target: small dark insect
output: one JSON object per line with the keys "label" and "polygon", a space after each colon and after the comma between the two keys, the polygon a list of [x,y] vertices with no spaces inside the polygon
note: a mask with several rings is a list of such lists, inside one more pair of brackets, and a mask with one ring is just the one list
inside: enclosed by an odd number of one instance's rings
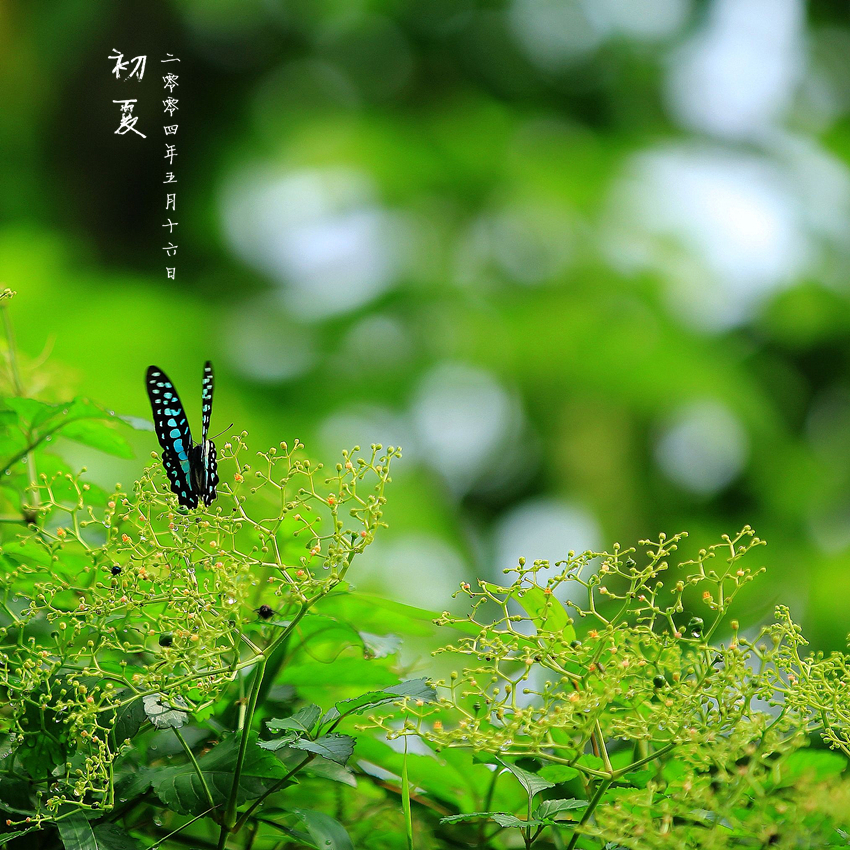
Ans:
{"label": "small dark insect", "polygon": [[264,619],[268,619],[272,616],[274,612],[272,608],[267,605],[262,605],[256,610],[259,616]]}
{"label": "small dark insect", "polygon": [[169,632],[161,634],[158,641],[161,647],[168,647],[172,646],[173,642],[173,634]]}
{"label": "small dark insect", "polygon": [[116,565],[115,565],[111,567],[110,571],[113,576],[117,576],[121,574],[122,570],[120,566]]}
{"label": "small dark insect", "polygon": [[666,686],[667,684],[666,678],[662,675],[656,675],[653,679],[653,684],[656,689],[660,689]]}
{"label": "small dark insect", "polygon": [[147,390],[152,409],[156,434],[162,450],[162,461],[172,489],[180,505],[189,508],[197,508],[199,499],[208,507],[216,497],[216,487],[218,483],[216,450],[213,441],[207,438],[210,421],[214,384],[212,365],[208,360],[204,366],[202,390],[202,438],[200,444],[194,443],[182,403],[171,381],[161,369],[153,365],[148,368],[146,379]]}

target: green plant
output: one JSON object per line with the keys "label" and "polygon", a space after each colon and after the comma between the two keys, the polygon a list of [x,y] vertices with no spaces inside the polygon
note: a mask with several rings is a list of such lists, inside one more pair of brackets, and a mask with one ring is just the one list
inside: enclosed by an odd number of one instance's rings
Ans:
{"label": "green plant", "polygon": [[[223,442],[220,496],[211,509],[180,511],[155,460],[131,490],[103,491],[62,461],[61,437],[121,456],[133,455],[121,429],[151,427],[81,399],[56,404],[27,396],[34,372],[15,352],[4,294],[0,301],[6,330],[8,371],[0,400],[0,824],[0,846],[104,850],[183,847],[240,850],[312,847],[328,850],[452,847],[621,848],[818,847],[848,844],[850,786],[844,777],[850,752],[850,671],[847,654],[806,655],[804,638],[783,606],[772,623],[744,629],[729,614],[738,594],[759,575],[744,560],[760,542],[749,528],[671,569],[681,535],[607,553],[572,553],[560,564],[519,562],[508,584],[461,585],[472,611],[465,617],[435,614],[359,592],[350,582],[349,571],[382,526],[385,492],[398,449],[345,452],[330,474],[306,459],[299,441],[251,455],[243,432]],[[398,648],[433,632],[432,619],[458,637],[439,654],[458,670],[433,683],[412,675]]]}
{"label": "green plant", "polygon": [[[850,749],[847,655],[803,657],[804,638],[781,605],[772,624],[745,630],[727,616],[737,594],[758,575],[741,561],[761,542],[749,528],[701,552],[670,575],[669,559],[684,535],[643,542],[643,557],[632,549],[570,555],[554,572],[547,562],[519,563],[507,587],[480,580],[477,591],[464,584],[473,606],[466,619],[443,615],[441,623],[469,626],[474,632],[448,648],[466,666],[438,684],[444,696],[435,704],[407,708],[403,728],[377,720],[389,736],[420,736],[437,750],[467,748],[493,767],[493,787],[515,780],[527,800],[521,809],[470,811],[446,817],[484,846],[506,830],[517,830],[525,846],[633,848],[798,847],[846,846],[850,814],[850,786],[843,778]],[[806,747],[815,733],[839,753]]]}

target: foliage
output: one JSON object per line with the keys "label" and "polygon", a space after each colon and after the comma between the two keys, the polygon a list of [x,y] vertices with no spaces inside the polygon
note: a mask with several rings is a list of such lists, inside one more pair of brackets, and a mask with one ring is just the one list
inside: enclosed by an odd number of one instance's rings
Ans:
{"label": "foliage", "polygon": [[[491,835],[505,829],[519,829],[528,848],[548,829],[562,834],[550,838],[557,847],[697,848],[762,846],[815,847],[847,843],[842,827],[850,820],[850,786],[841,778],[850,750],[846,654],[802,656],[805,642],[784,605],[777,608],[774,622],[748,631],[727,616],[737,594],[758,574],[741,561],[760,541],[748,527],[739,534],[700,552],[696,559],[679,564],[679,574],[669,578],[669,561],[683,535],[643,542],[644,554],[614,546],[613,552],[570,554],[554,573],[547,561],[519,562],[507,587],[480,580],[478,591],[465,584],[473,608],[464,620],[443,615],[441,622],[475,626],[475,633],[446,648],[466,660],[463,669],[439,684],[446,693],[435,705],[409,706],[403,729],[378,721],[390,736],[420,736],[437,750],[464,747],[495,767],[493,776],[513,774],[527,799],[526,812],[476,811],[443,819],[447,823],[478,821],[478,835]],[[806,747],[815,731],[843,755]]]}
{"label": "foliage", "polygon": [[[850,787],[843,777],[850,749],[847,655],[806,654],[805,641],[783,606],[764,627],[743,630],[729,614],[738,594],[759,575],[742,560],[761,543],[749,528],[683,563],[671,580],[669,562],[683,535],[643,543],[643,553],[615,546],[610,553],[571,553],[561,565],[520,561],[509,584],[461,585],[473,606],[467,617],[441,616],[356,591],[348,574],[380,529],[396,448],[346,451],[330,473],[306,458],[298,440],[251,455],[243,431],[222,444],[220,496],[210,509],[178,509],[156,457],[131,491],[102,492],[66,466],[53,439],[61,434],[117,456],[127,452],[120,428],[145,427],[80,398],[58,406],[27,397],[12,345],[7,351],[11,378],[0,403],[0,454],[4,465],[0,554],[0,847],[81,850],[180,847],[268,850],[282,846],[374,850],[420,847],[686,848],[847,845]],[[419,637],[431,617],[459,637],[439,653],[460,670],[433,684],[415,676],[399,649]],[[835,751],[807,746],[819,738]]]}

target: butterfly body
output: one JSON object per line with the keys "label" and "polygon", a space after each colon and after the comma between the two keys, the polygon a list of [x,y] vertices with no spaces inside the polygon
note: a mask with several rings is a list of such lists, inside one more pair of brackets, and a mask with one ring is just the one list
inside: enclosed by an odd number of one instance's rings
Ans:
{"label": "butterfly body", "polygon": [[202,391],[202,438],[199,444],[194,443],[182,403],[173,384],[164,372],[156,366],[150,366],[147,371],[146,386],[152,409],[156,434],[162,450],[162,461],[172,490],[177,497],[180,505],[189,508],[197,508],[200,499],[208,507],[216,497],[216,487],[218,483],[216,450],[213,442],[208,437],[214,383],[212,365],[208,360],[205,364]]}

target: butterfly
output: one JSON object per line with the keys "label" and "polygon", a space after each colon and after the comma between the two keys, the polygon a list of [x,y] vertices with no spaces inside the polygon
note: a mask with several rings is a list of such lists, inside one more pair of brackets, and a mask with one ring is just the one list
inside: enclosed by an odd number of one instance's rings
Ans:
{"label": "butterfly", "polygon": [[148,367],[146,378],[147,390],[152,409],[156,434],[162,450],[162,460],[172,491],[177,495],[179,505],[189,508],[197,508],[199,499],[208,507],[216,497],[216,487],[218,483],[216,450],[213,441],[207,438],[210,421],[214,383],[212,364],[208,361],[204,365],[202,389],[202,439],[198,445],[193,442],[185,411],[174,386],[165,373],[155,365]]}

